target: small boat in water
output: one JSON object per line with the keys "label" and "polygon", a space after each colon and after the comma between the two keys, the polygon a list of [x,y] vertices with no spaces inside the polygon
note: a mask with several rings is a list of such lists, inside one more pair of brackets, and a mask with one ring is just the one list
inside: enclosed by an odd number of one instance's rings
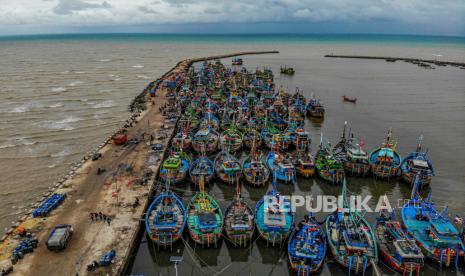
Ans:
{"label": "small boat in water", "polygon": [[246,147],[251,148],[255,145],[256,147],[260,147],[262,143],[262,139],[260,134],[256,129],[250,128],[249,129],[245,131],[243,140]]}
{"label": "small boat in water", "polygon": [[449,267],[454,264],[458,270],[459,260],[464,258],[465,246],[459,232],[453,225],[448,216],[448,209],[447,207],[441,212],[436,209],[436,204],[431,201],[431,192],[426,200],[419,195],[418,190],[420,186],[421,178],[418,174],[415,177],[411,198],[402,208],[401,212],[403,225],[422,250],[424,255],[428,258],[436,262],[441,266]]}
{"label": "small boat in water", "polygon": [[308,151],[303,151],[299,150],[294,154],[292,156],[292,162],[297,171],[298,174],[302,176],[307,178],[313,176],[315,172],[315,166],[314,159],[310,152]]}
{"label": "small boat in water", "polygon": [[220,137],[220,143],[221,147],[223,150],[225,149],[231,152],[235,152],[239,150],[242,147],[243,135],[240,131],[235,128],[235,123],[233,123],[228,129],[224,131]]}
{"label": "small boat in water", "polygon": [[187,131],[181,131],[177,133],[176,133],[171,142],[173,147],[174,148],[178,150],[187,151],[190,147],[192,144],[192,140],[193,136],[191,132]]}
{"label": "small boat in water", "polygon": [[413,185],[413,180],[418,173],[420,176],[420,190],[430,184],[432,178],[435,174],[433,166],[427,155],[427,151],[423,151],[421,146],[423,138],[421,135],[419,138],[417,147],[415,151],[407,155],[402,161],[400,165],[403,180],[409,184]]}
{"label": "small boat in water", "polygon": [[160,178],[165,182],[169,180],[174,184],[178,183],[184,180],[189,170],[190,165],[191,161],[189,156],[182,152],[180,153],[172,153],[172,155],[163,162],[160,171]]}
{"label": "small boat in water", "polygon": [[205,154],[206,153],[211,153],[217,150],[218,143],[219,137],[218,133],[210,127],[205,127],[207,128],[202,128],[194,135],[194,139],[193,140],[192,145],[195,151]]}
{"label": "small boat in water", "polygon": [[176,241],[180,239],[186,224],[186,212],[185,207],[181,199],[176,194],[169,190],[169,185],[167,184],[165,191],[161,192],[148,207],[145,218],[145,225],[149,238],[160,247],[171,247]]}
{"label": "small boat in water", "polygon": [[350,102],[355,104],[357,102],[357,98],[355,97],[350,97],[343,95],[345,96],[342,96],[343,101],[346,102]]}
{"label": "small boat in water", "polygon": [[232,61],[232,65],[234,66],[238,66],[243,65],[243,59],[241,58],[233,58]]}
{"label": "small boat in water", "polygon": [[215,171],[213,162],[207,157],[205,156],[200,156],[192,162],[192,164],[189,170],[190,177],[192,182],[197,185],[199,185],[201,177],[207,184],[213,177]]}
{"label": "small boat in water", "polygon": [[369,163],[369,158],[367,152],[363,148],[365,144],[363,140],[355,138],[353,133],[349,133],[350,138],[346,139],[345,132],[346,125],[344,127],[343,134],[339,143],[335,147],[336,156],[343,161],[346,172],[353,176],[366,176],[370,171],[371,167]]}
{"label": "small boat in water", "polygon": [[270,151],[266,159],[266,163],[272,174],[276,176],[277,179],[283,181],[287,183],[291,183],[296,184],[296,171],[294,166],[291,160],[283,154],[276,151]]}
{"label": "small boat in water", "polygon": [[241,182],[237,181],[237,188],[236,195],[231,204],[227,208],[225,212],[224,219],[224,228],[227,240],[234,244],[235,246],[240,247],[244,247],[250,244],[253,236],[255,227],[254,214],[252,210],[244,200],[241,196],[240,183]]}
{"label": "small boat in water", "polygon": [[255,212],[256,226],[261,237],[267,241],[267,244],[283,246],[282,245],[288,237],[292,229],[294,218],[289,198],[281,196],[274,187],[273,190],[267,193],[256,205]]}
{"label": "small boat in water", "polygon": [[190,201],[187,210],[187,224],[191,238],[197,243],[208,247],[214,245],[216,248],[219,240],[220,240],[223,227],[223,214],[217,202],[208,194],[204,190],[204,182],[202,176],[199,184],[200,192],[194,195]]}
{"label": "small boat in water", "polygon": [[367,268],[371,265],[376,269],[376,265],[378,258],[376,239],[373,233],[370,225],[365,219],[360,212],[351,208],[351,197],[347,195],[346,181],[344,178],[342,191],[343,203],[343,208],[339,209],[327,217],[326,224],[326,234],[328,238],[329,247],[334,257],[335,261],[352,272],[365,274]]}
{"label": "small boat in water", "polygon": [[312,213],[305,216],[305,217],[293,231],[289,239],[288,246],[288,257],[291,268],[299,275],[309,275],[318,272],[322,266],[326,255],[327,245],[325,233],[320,225],[316,220]]}
{"label": "small boat in water", "polygon": [[222,181],[226,183],[233,184],[237,182],[241,178],[242,174],[242,167],[240,161],[235,157],[228,152],[224,150],[217,155],[214,161],[215,170],[217,175]]}
{"label": "small boat in water", "polygon": [[395,219],[394,214],[391,216],[382,211],[380,215],[377,219],[374,230],[376,237],[380,258],[383,262],[396,271],[405,275],[411,275],[415,274],[418,276],[424,264],[424,256],[412,237],[402,228],[400,222]]}
{"label": "small boat in water", "polygon": [[280,68],[280,72],[281,74],[290,75],[294,75],[295,71],[292,67],[289,67],[285,66]]}
{"label": "small boat in water", "polygon": [[376,177],[388,179],[398,176],[400,171],[401,155],[396,151],[397,144],[392,141],[392,131],[393,130],[389,129],[386,139],[381,145],[370,153],[369,163],[370,163],[373,173]]}
{"label": "small boat in water", "polygon": [[323,142],[323,136],[321,136],[320,146],[315,158],[315,167],[318,174],[321,178],[327,181],[337,184],[342,183],[343,179],[345,178],[345,174],[344,167],[341,161],[337,158],[335,156],[329,144]]}
{"label": "small boat in water", "polygon": [[270,175],[270,171],[263,161],[261,155],[253,147],[250,156],[246,158],[243,162],[243,174],[246,181],[254,186],[264,186],[268,180]]}
{"label": "small boat in water", "polygon": [[321,103],[320,100],[315,99],[317,98],[312,97],[306,107],[307,113],[307,115],[311,118],[320,119],[324,118],[325,114],[325,109]]}

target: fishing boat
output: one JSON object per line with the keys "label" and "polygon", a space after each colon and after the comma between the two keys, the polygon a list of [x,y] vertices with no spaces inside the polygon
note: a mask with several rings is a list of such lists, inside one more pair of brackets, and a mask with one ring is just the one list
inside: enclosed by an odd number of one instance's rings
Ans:
{"label": "fishing boat", "polygon": [[349,97],[344,95],[343,97],[342,95],[342,100],[345,102],[355,103],[354,104],[357,102],[357,98],[355,97]]}
{"label": "fishing boat", "polygon": [[218,133],[210,127],[205,127],[207,128],[201,128],[194,136],[194,140],[193,138],[192,145],[194,150],[200,153],[211,153],[217,150],[217,148],[219,137]]}
{"label": "fishing boat", "polygon": [[320,225],[316,220],[312,213],[305,216],[305,217],[293,231],[289,239],[288,246],[288,257],[291,268],[299,275],[308,275],[316,273],[321,269],[326,255],[327,245],[325,233]]}
{"label": "fishing boat", "polygon": [[201,177],[207,184],[213,177],[215,171],[213,162],[207,157],[205,156],[200,156],[192,162],[192,164],[189,170],[190,177],[192,182],[197,185],[199,185]]}
{"label": "fishing boat", "polygon": [[243,174],[246,181],[254,186],[264,186],[268,180],[270,175],[270,171],[263,161],[261,155],[256,151],[254,147],[253,147],[250,155],[244,160],[242,165],[243,169]]}
{"label": "fishing boat", "polygon": [[353,135],[348,139],[346,148],[347,152],[347,158],[344,164],[346,170],[350,175],[355,176],[366,176],[370,171],[371,167],[369,163],[369,159],[368,154],[364,149],[365,144],[363,140],[355,138]]}
{"label": "fishing boat", "polygon": [[219,239],[220,240],[223,227],[223,215],[219,205],[211,196],[204,191],[204,184],[203,177],[201,177],[199,182],[200,192],[193,196],[187,208],[187,224],[191,238],[197,243],[208,247],[213,246],[217,247]]}
{"label": "fishing boat", "polygon": [[407,229],[408,233],[413,237],[426,257],[436,262],[441,266],[448,267],[455,264],[456,269],[458,270],[459,260],[464,257],[465,246],[459,232],[453,225],[448,216],[448,208],[446,207],[442,212],[438,211],[436,205],[431,199],[431,190],[427,199],[423,199],[418,193],[421,181],[421,176],[416,174],[410,200],[402,207],[401,212],[403,226]]}
{"label": "fishing boat", "polygon": [[326,233],[330,250],[331,251],[335,261],[347,269],[351,272],[365,274],[367,268],[371,265],[376,269],[376,264],[378,260],[378,256],[376,240],[370,225],[358,210],[351,208],[352,203],[350,198],[347,194],[346,180],[344,178],[342,191],[343,203],[343,208],[339,209],[327,217],[326,224]]}
{"label": "fishing boat", "polygon": [[306,106],[307,114],[310,118],[320,119],[324,118],[325,114],[325,109],[321,103],[320,101],[313,97]]}
{"label": "fishing boat", "polygon": [[299,127],[294,130],[293,131],[288,129],[287,136],[289,137],[296,149],[303,151],[304,151],[310,148],[311,140],[309,132],[305,131],[306,130],[300,127]]}
{"label": "fishing boat", "polygon": [[[158,247],[171,247],[176,241],[180,239],[186,224],[186,212],[185,207],[181,199],[176,194],[169,190],[168,183],[164,192],[161,192],[148,207],[145,218],[145,225],[148,235],[152,241],[156,243]],[[170,182],[168,180],[164,183]]]}
{"label": "fishing boat", "polygon": [[233,184],[237,182],[241,178],[242,174],[242,167],[240,161],[235,157],[225,150],[223,150],[217,155],[214,161],[215,170],[217,175],[222,181],[226,183]]}
{"label": "fishing boat", "polygon": [[225,212],[224,219],[224,229],[226,236],[227,240],[231,242],[234,246],[239,247],[244,247],[250,244],[253,236],[255,227],[254,214],[252,210],[244,200],[241,196],[240,187],[240,183],[241,182],[237,181],[236,195],[231,204],[227,208]]}
{"label": "fishing boat", "polygon": [[321,178],[327,181],[337,184],[341,183],[345,177],[344,166],[338,158],[337,159],[331,149],[329,144],[323,142],[323,138],[321,138],[319,149],[316,155],[315,160],[315,167],[318,174]]}
{"label": "fishing boat", "polygon": [[233,123],[228,129],[224,131],[220,137],[220,144],[222,149],[226,149],[231,152],[235,152],[239,150],[242,147],[243,135],[240,131],[235,128],[235,124]]}
{"label": "fishing boat", "polygon": [[291,183],[296,184],[296,172],[295,168],[290,159],[283,154],[276,151],[270,151],[266,159],[267,166],[272,174],[276,176],[277,179],[285,182],[286,183]]}
{"label": "fishing boat", "polygon": [[262,139],[260,134],[257,130],[253,128],[249,128],[244,134],[243,141],[245,146],[249,148],[252,148],[254,144],[256,147],[260,147],[262,143]]}
{"label": "fishing boat", "polygon": [[193,136],[191,132],[187,129],[188,130],[179,131],[181,132],[176,133],[171,142],[174,149],[185,151],[189,150],[189,149],[192,144],[192,140]]}
{"label": "fishing boat", "polygon": [[418,276],[424,264],[424,256],[412,237],[402,228],[400,222],[395,219],[394,214],[390,216],[385,212],[381,212],[379,217],[377,218],[374,231],[378,247],[380,259],[391,268],[404,275],[411,275],[415,274]]}
{"label": "fishing boat", "polygon": [[293,68],[291,67],[283,66],[285,67],[281,67],[280,69],[280,73],[282,74],[289,75],[294,75],[295,72]]}
{"label": "fishing boat", "polygon": [[232,61],[232,65],[234,66],[238,66],[243,65],[243,59],[241,58],[233,58]]}
{"label": "fishing boat", "polygon": [[294,220],[294,216],[291,207],[291,203],[288,198],[281,195],[273,187],[273,190],[269,192],[256,204],[255,213],[256,226],[261,238],[267,241],[267,245],[271,244],[273,246],[277,245],[282,246],[285,241],[291,232]]}
{"label": "fishing boat", "polygon": [[407,155],[401,162],[400,166],[402,173],[402,177],[405,182],[412,185],[415,175],[420,174],[420,189],[429,186],[432,178],[435,174],[433,166],[430,160],[427,155],[428,151],[423,151],[421,146],[423,138],[423,136],[419,136],[417,147],[415,151]]}
{"label": "fishing boat", "polygon": [[369,162],[373,173],[376,177],[389,179],[390,178],[398,176],[400,171],[401,156],[396,150],[397,144],[392,141],[392,131],[393,130],[389,129],[386,139],[379,147],[373,150],[370,154]]}
{"label": "fishing boat", "polygon": [[298,174],[302,176],[307,178],[313,176],[315,172],[315,166],[314,159],[310,152],[308,151],[303,151],[299,150],[294,154],[292,156],[292,162],[297,171]]}
{"label": "fishing boat", "polygon": [[172,153],[171,156],[164,161],[160,170],[160,178],[164,181],[170,180],[174,184],[178,183],[184,180],[189,170],[191,160],[187,154],[182,152],[178,153]]}

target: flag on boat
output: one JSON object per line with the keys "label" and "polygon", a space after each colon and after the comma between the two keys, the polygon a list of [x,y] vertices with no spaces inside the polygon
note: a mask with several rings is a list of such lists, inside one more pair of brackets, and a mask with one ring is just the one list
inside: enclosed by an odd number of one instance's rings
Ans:
{"label": "flag on boat", "polygon": [[460,217],[457,215],[455,215],[454,219],[454,223],[457,224],[463,224],[464,220],[464,218]]}

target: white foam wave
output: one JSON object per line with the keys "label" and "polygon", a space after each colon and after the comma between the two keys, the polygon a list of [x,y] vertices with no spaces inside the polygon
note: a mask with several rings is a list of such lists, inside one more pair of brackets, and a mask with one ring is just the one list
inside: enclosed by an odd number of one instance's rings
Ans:
{"label": "white foam wave", "polygon": [[110,100],[106,100],[106,101],[101,102],[94,105],[93,108],[107,108],[115,106],[115,105],[114,101]]}
{"label": "white foam wave", "polygon": [[94,61],[101,62],[108,62],[113,60],[110,59],[97,59]]}
{"label": "white foam wave", "polygon": [[54,108],[63,107],[64,106],[63,103],[59,102],[54,104],[53,104],[48,107],[50,108]]}
{"label": "white foam wave", "polygon": [[87,72],[83,71],[76,71],[75,74],[84,74]]}
{"label": "white foam wave", "polygon": [[42,121],[41,126],[48,129],[57,130],[64,130],[66,131],[73,130],[76,128],[71,124],[82,120],[81,118],[71,116],[64,119],[57,121],[49,121],[43,122]]}
{"label": "white foam wave", "polygon": [[64,150],[63,150],[57,153],[51,154],[49,155],[52,157],[62,157],[67,156],[72,154],[72,152],[70,150],[66,149]]}
{"label": "white foam wave", "polygon": [[138,64],[136,65],[130,66],[133,68],[144,68],[144,65]]}
{"label": "white foam wave", "polygon": [[74,81],[70,83],[67,85],[73,87],[79,85],[84,84],[84,82],[82,81]]}
{"label": "white foam wave", "polygon": [[149,77],[145,75],[138,75],[137,78],[142,79],[149,79]]}
{"label": "white foam wave", "polygon": [[56,87],[51,89],[53,90],[51,91],[56,92],[64,92],[68,90],[64,87]]}

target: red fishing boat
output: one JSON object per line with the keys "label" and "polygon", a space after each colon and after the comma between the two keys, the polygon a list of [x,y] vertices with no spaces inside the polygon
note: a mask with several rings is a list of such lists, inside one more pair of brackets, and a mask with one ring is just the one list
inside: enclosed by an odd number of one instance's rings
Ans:
{"label": "red fishing boat", "polygon": [[344,95],[345,96],[342,96],[344,102],[347,102],[356,103],[357,99],[356,97],[348,97]]}
{"label": "red fishing boat", "polygon": [[126,143],[128,138],[126,134],[122,133],[119,133],[115,134],[112,138],[114,144],[117,145],[121,145]]}

